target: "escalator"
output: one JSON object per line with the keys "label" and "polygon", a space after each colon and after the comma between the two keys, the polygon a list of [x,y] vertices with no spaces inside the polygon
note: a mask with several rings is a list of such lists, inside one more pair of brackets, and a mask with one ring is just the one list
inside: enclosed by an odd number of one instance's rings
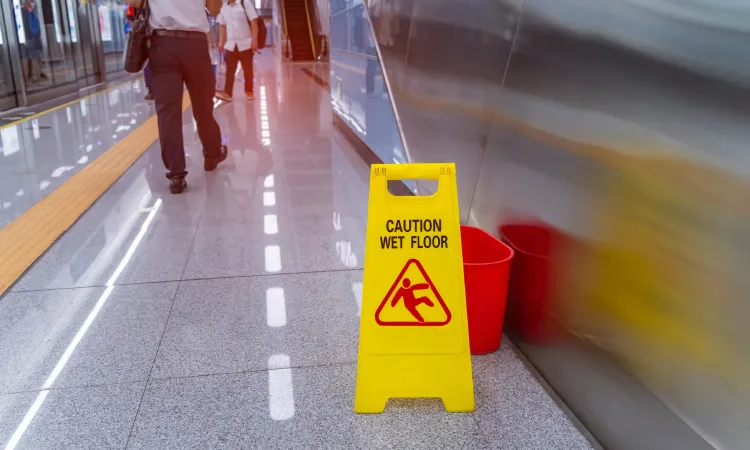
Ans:
{"label": "escalator", "polygon": [[293,61],[312,61],[317,59],[317,53],[314,42],[315,33],[313,29],[313,22],[311,14],[314,13],[315,3],[310,0],[282,0],[281,3],[283,10],[285,25],[285,31],[289,44],[290,56]]}

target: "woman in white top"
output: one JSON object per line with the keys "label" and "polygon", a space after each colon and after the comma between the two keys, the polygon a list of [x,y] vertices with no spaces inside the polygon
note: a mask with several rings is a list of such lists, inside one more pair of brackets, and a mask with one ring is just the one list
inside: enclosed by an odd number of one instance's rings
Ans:
{"label": "woman in white top", "polygon": [[258,15],[253,4],[253,0],[229,0],[222,8],[217,20],[220,26],[219,48],[225,50],[226,68],[226,77],[224,91],[217,92],[216,97],[226,101],[231,101],[236,70],[238,61],[242,64],[245,81],[245,91],[249,101],[253,99],[253,59],[254,53],[257,49],[258,27]]}

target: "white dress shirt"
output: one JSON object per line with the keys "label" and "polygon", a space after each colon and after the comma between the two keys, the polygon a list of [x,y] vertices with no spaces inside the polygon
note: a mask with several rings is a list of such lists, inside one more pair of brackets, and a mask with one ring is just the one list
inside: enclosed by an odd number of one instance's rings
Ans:
{"label": "white dress shirt", "polygon": [[245,0],[244,5],[244,9],[240,0],[236,0],[233,4],[227,4],[223,5],[218,17],[218,23],[226,26],[226,32],[227,40],[224,49],[227,51],[245,51],[250,49],[252,44],[252,30],[247,20],[257,19],[258,15],[253,4],[253,0]]}
{"label": "white dress shirt", "polygon": [[150,24],[152,29],[178,30],[185,31],[192,31],[208,33],[210,28],[206,12],[206,0],[149,0],[150,14]]}

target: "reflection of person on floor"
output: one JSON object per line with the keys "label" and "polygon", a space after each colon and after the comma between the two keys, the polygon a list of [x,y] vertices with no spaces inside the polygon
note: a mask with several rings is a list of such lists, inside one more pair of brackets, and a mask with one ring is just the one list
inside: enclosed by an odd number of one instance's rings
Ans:
{"label": "reflection of person on floor", "polygon": [[435,305],[429,298],[425,296],[418,298],[415,297],[414,291],[428,289],[429,285],[426,283],[417,284],[412,286],[410,279],[406,278],[402,281],[402,286],[397,292],[390,305],[394,308],[402,297],[404,300],[404,306],[420,323],[425,321],[416,308],[424,303],[431,307]]}
{"label": "reflection of person on floor", "polygon": [[40,22],[36,5],[33,0],[26,0],[22,9],[22,17],[25,30],[25,36],[26,42],[22,49],[22,56],[24,60],[23,68],[25,78],[35,82],[39,81],[40,78],[48,78],[42,72],[42,56],[43,52],[41,23]]}
{"label": "reflection of person on floor", "polygon": [[[225,115],[228,132],[226,138],[227,142],[234,148],[238,149],[243,157],[248,149],[256,154],[257,160],[254,165],[247,165],[254,168],[255,174],[255,179],[264,178],[269,175],[273,165],[272,155],[269,148],[261,143],[253,129],[254,122],[248,119],[248,110],[246,104],[233,104],[234,111],[226,110],[227,114]],[[246,181],[251,181],[248,177]]]}

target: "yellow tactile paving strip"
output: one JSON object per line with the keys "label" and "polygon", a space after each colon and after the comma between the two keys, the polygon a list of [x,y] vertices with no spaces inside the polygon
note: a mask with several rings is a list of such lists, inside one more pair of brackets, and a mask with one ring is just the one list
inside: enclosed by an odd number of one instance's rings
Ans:
{"label": "yellow tactile paving strip", "polygon": [[[158,125],[156,116],[153,116],[106,152],[92,162],[10,224],[0,230],[0,295],[4,294],[9,287],[71,226],[158,138]],[[189,98],[186,92],[183,99],[183,112],[191,106]]]}

